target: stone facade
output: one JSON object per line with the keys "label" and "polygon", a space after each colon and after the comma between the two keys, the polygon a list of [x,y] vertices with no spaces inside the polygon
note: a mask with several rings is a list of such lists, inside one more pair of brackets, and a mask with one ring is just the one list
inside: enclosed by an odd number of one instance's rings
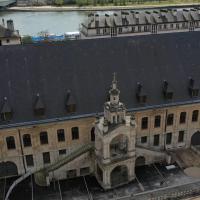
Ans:
{"label": "stone facade", "polygon": [[[157,108],[136,111],[127,113],[125,106],[119,99],[120,90],[117,87],[117,80],[114,78],[110,92],[110,100],[104,104],[104,116],[89,117],[59,122],[49,123],[30,126],[2,129],[0,131],[0,161],[1,177],[5,176],[20,175],[24,174],[30,170],[34,172],[56,163],[59,160],[69,155],[76,149],[92,142],[96,149],[93,153],[87,152],[60,167],[49,174],[50,180],[71,178],[88,174],[94,174],[103,188],[107,189],[118,186],[131,181],[135,178],[135,166],[143,165],[162,161],[170,163],[168,151],[180,148],[187,148],[191,146],[191,137],[200,130],[200,123],[199,116],[200,104],[196,103],[185,105]],[[3,173],[3,166],[13,169],[11,163],[15,164],[17,168],[16,173]]]}

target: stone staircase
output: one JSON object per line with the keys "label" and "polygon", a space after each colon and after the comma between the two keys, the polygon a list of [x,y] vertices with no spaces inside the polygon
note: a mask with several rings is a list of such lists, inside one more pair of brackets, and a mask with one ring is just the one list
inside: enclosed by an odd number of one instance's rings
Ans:
{"label": "stone staircase", "polygon": [[39,171],[34,174],[36,184],[38,184],[40,186],[47,186],[49,183],[48,176],[49,172],[53,171],[60,168],[61,167],[66,164],[83,154],[94,149],[94,145],[92,143],[88,143],[90,144],[84,145],[76,149],[70,153],[70,154],[54,163],[43,169]]}
{"label": "stone staircase", "polygon": [[172,157],[172,158],[179,166],[180,167],[184,169],[190,167],[195,166],[199,167],[200,165],[200,154],[198,154],[191,148],[187,148],[189,149],[183,149],[175,151],[170,152],[170,154]]}
{"label": "stone staircase", "polygon": [[73,150],[72,152],[61,159],[52,164],[47,167],[44,168],[37,171],[30,171],[25,174],[14,181],[7,192],[5,200],[8,200],[10,195],[12,191],[18,184],[24,180],[29,176],[33,174],[34,174],[35,182],[40,186],[48,186],[49,184],[49,180],[48,178],[49,172],[53,171],[59,168],[73,160],[83,154],[89,151],[93,151],[94,149],[94,145],[93,143],[89,143],[89,144],[84,145]]}

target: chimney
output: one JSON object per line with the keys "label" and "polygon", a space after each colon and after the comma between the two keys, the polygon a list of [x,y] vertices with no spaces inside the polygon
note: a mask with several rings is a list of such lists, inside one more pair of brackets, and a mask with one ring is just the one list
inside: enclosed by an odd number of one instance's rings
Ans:
{"label": "chimney", "polygon": [[3,27],[5,27],[5,21],[3,17],[2,22]]}
{"label": "chimney", "polygon": [[9,30],[14,31],[14,25],[13,20],[9,19],[11,20],[7,20],[7,27]]}

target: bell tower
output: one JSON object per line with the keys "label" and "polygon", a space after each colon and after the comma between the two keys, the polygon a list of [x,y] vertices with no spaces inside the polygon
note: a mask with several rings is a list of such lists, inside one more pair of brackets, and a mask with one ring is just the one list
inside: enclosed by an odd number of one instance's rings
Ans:
{"label": "bell tower", "polygon": [[111,88],[109,92],[110,96],[110,100],[104,104],[104,116],[96,118],[95,129],[95,173],[97,180],[104,189],[108,189],[116,187],[127,183],[131,181],[135,178],[134,167],[135,169],[135,145],[136,129],[136,125],[134,116],[126,115],[126,109],[124,104],[120,100],[120,90],[118,89],[116,75],[114,72]]}
{"label": "bell tower", "polygon": [[104,116],[108,123],[113,125],[116,124],[124,122],[125,118],[125,111],[126,113],[125,105],[121,102],[120,101],[120,91],[117,87],[116,73],[113,74],[113,79],[110,91],[109,90],[110,97],[110,101],[106,102],[104,105]]}

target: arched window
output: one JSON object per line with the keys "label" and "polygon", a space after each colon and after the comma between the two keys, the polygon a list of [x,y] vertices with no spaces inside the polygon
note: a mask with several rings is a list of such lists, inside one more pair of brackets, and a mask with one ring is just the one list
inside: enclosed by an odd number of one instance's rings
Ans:
{"label": "arched window", "polygon": [[194,110],[192,114],[192,122],[194,122],[198,121],[199,110],[198,112],[198,110]]}
{"label": "arched window", "polygon": [[15,140],[13,136],[8,136],[10,137],[6,137],[7,148],[10,150],[11,149],[15,149],[16,148],[15,144]]}
{"label": "arched window", "polygon": [[179,121],[181,125],[182,124],[186,122],[186,112],[181,112]]}
{"label": "arched window", "polygon": [[91,141],[95,141],[95,129],[94,126],[91,130]]}
{"label": "arched window", "polygon": [[28,147],[32,146],[31,139],[31,138],[30,134],[24,134],[23,137],[23,141],[24,147]]}
{"label": "arched window", "polygon": [[128,147],[128,140],[127,136],[123,135],[119,135],[117,136],[111,141],[110,146],[110,151],[111,157],[114,157],[112,158],[116,157],[121,156],[127,153]]}

